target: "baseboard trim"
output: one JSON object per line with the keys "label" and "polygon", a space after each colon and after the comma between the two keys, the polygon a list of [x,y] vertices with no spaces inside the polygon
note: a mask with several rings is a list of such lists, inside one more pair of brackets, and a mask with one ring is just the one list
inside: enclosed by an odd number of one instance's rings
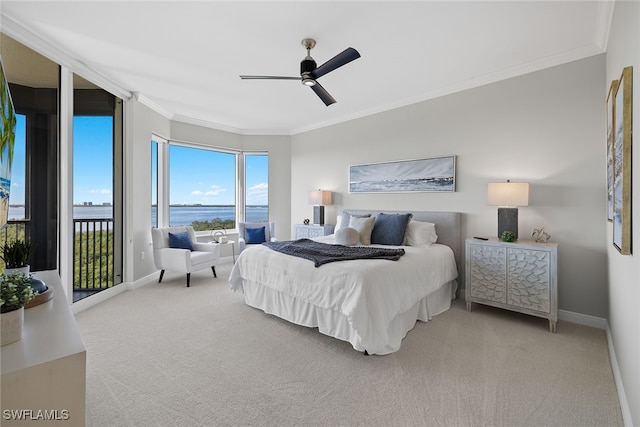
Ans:
{"label": "baseboard trim", "polygon": [[[558,319],[572,323],[578,324],[604,330],[607,328],[607,319],[589,315],[563,310],[558,310]],[[457,290],[458,298],[464,300],[465,298],[465,288],[461,288]]]}
{"label": "baseboard trim", "polygon": [[611,333],[608,322],[607,322],[605,330],[606,334],[612,370],[620,404],[624,427],[633,427],[633,421],[631,416],[631,412],[624,388],[622,377],[619,367]]}
{"label": "baseboard trim", "polygon": [[74,315],[109,299],[123,292],[136,289],[151,283],[155,280],[156,273],[144,277],[133,282],[125,282],[113,287],[99,292],[76,302],[71,305],[71,310]]}
{"label": "baseboard trim", "polygon": [[111,298],[127,290],[126,285],[123,283],[114,287],[95,293],[95,294],[82,299],[76,302],[71,305],[71,310],[74,315],[79,313],[85,310]]}
{"label": "baseboard trim", "polygon": [[595,328],[605,330],[607,327],[607,320],[604,318],[563,310],[559,310],[558,315],[559,320],[565,321]]}

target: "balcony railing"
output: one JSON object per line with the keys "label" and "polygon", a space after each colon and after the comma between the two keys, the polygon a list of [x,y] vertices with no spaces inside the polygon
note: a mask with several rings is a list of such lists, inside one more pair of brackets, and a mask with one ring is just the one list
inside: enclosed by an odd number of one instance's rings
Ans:
{"label": "balcony railing", "polygon": [[113,287],[113,219],[98,218],[100,219],[74,219],[74,251],[73,255],[74,263],[74,291],[98,291]]}
{"label": "balcony railing", "polygon": [[[74,266],[74,294],[79,294],[76,299],[82,298],[98,291],[112,287],[114,282],[113,269],[113,219],[98,218],[100,219],[74,219],[74,248],[73,252]],[[4,242],[30,238],[30,222],[26,220],[9,220],[6,227],[0,231],[0,246],[4,245]],[[0,258],[0,266],[4,269],[4,263]]]}
{"label": "balcony railing", "polygon": [[25,236],[29,236],[29,221],[25,220],[9,220],[6,227],[0,231],[0,245],[4,245],[6,241],[11,241],[19,239],[25,239]]}

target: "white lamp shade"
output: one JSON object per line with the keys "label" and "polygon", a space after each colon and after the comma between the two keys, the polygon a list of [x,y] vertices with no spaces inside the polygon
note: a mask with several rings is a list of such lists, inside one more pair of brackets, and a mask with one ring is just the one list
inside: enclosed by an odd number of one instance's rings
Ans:
{"label": "white lamp shade", "polygon": [[499,183],[488,183],[488,205],[503,206],[510,206],[514,207],[521,206],[528,206],[529,198],[529,183],[522,183],[503,182]]}
{"label": "white lamp shade", "polygon": [[320,206],[331,205],[331,192],[329,191],[317,190],[309,191],[308,202],[309,205]]}

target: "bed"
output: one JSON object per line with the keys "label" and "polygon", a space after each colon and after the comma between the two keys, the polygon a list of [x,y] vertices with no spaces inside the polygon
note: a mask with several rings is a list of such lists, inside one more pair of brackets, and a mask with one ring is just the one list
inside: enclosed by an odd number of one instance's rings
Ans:
{"label": "bed", "polygon": [[[434,223],[437,234],[437,244],[414,246],[403,245],[392,247],[404,249],[405,253],[396,261],[363,259],[333,262],[317,267],[309,260],[277,252],[264,245],[255,245],[241,252],[230,274],[229,282],[232,290],[243,293],[247,305],[299,325],[318,328],[321,333],[349,342],[355,350],[371,354],[388,354],[399,350],[403,339],[419,319],[424,322],[449,309],[457,289],[460,261],[460,213],[412,211],[412,221]],[[384,210],[344,210],[352,216],[377,215],[381,213],[392,215],[407,212]],[[313,239],[325,243],[336,244],[335,235]]]}

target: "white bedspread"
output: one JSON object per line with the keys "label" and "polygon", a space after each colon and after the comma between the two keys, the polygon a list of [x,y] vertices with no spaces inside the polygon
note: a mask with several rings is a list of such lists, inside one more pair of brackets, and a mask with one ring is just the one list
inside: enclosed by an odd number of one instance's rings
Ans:
{"label": "white bedspread", "polygon": [[[342,313],[367,347],[373,353],[388,342],[388,326],[393,319],[445,284],[457,278],[457,270],[453,251],[447,246],[435,244],[428,247],[401,246],[407,251],[398,261],[378,260],[356,260],[333,262],[316,268],[312,261],[280,253],[261,245],[250,246],[240,254],[231,272],[229,280],[233,291],[243,292],[243,279],[255,282],[316,306]],[[314,239],[326,243],[336,243],[332,236]]]}

